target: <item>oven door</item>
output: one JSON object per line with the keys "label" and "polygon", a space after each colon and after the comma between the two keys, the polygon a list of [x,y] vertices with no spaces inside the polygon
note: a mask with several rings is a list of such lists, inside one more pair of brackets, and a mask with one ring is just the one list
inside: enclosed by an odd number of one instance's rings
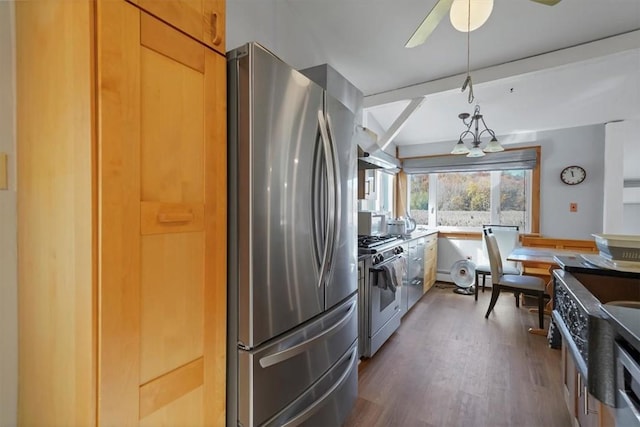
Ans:
{"label": "oven door", "polygon": [[616,404],[616,425],[628,427],[635,427],[640,426],[640,362],[618,343],[615,344],[616,358],[616,383],[617,387]]}
{"label": "oven door", "polygon": [[369,338],[371,341],[371,350],[368,356],[372,356],[400,325],[400,299],[401,291],[399,287],[392,291],[388,286],[385,290],[375,284],[379,281],[386,280],[382,277],[374,277],[377,275],[383,276],[382,267],[386,263],[395,261],[395,257],[393,257],[382,264],[372,266],[369,270],[368,286],[369,294],[368,309],[369,313]]}

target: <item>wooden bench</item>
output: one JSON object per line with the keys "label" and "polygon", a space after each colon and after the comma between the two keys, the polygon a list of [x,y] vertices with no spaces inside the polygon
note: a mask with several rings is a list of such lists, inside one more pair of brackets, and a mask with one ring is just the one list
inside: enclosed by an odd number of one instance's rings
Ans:
{"label": "wooden bench", "polygon": [[[598,253],[595,241],[589,240],[567,239],[550,238],[546,237],[522,236],[522,247],[550,248],[570,250],[575,250],[581,252],[589,252]],[[556,267],[550,267],[547,265],[532,263],[522,263],[524,274],[540,277],[546,280],[550,280],[551,270]]]}
{"label": "wooden bench", "polygon": [[[525,236],[521,237],[522,247],[546,248],[550,248],[568,250],[574,250],[580,252],[590,252],[597,253],[598,251],[594,240],[565,239],[551,238],[546,237],[530,236]],[[543,264],[532,262],[522,262],[523,274],[539,277],[548,282],[551,278],[552,270],[558,268],[556,265]],[[526,306],[533,305],[533,301],[527,301],[523,299],[522,304]]]}

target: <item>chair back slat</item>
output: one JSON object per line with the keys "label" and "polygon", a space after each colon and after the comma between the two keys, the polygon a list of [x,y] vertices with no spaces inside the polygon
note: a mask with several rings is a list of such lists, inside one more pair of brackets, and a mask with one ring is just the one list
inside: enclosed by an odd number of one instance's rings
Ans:
{"label": "chair back slat", "polygon": [[499,283],[500,280],[503,274],[503,267],[500,252],[496,238],[489,230],[485,230],[485,236],[491,271],[492,281],[494,283]]}

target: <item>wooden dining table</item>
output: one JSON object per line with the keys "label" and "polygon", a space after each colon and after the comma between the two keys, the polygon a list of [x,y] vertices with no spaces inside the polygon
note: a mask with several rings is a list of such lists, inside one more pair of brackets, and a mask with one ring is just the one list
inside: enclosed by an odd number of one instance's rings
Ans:
{"label": "wooden dining table", "polygon": [[[552,275],[551,271],[555,268],[559,267],[555,258],[557,256],[578,256],[582,253],[594,253],[590,251],[581,251],[573,249],[564,249],[541,247],[531,247],[521,246],[513,249],[511,253],[507,256],[507,260],[522,263],[524,267],[528,264],[533,264],[537,266],[543,266],[547,268],[550,276]],[[529,332],[533,334],[547,336],[547,330],[538,328],[530,328]],[[550,295],[553,295],[553,281],[552,276],[546,285],[545,292]],[[545,305],[545,314],[550,314],[553,309],[553,298]],[[538,308],[531,308],[530,312],[537,312]]]}

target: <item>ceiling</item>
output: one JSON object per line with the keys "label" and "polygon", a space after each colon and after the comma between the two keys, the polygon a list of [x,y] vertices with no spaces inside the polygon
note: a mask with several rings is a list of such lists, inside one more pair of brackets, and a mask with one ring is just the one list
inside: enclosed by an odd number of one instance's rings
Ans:
{"label": "ceiling", "polygon": [[[466,34],[456,31],[446,17],[422,46],[406,50],[404,44],[436,0],[227,0],[227,48],[231,49],[251,40],[258,41],[298,70],[327,62],[365,94],[365,125],[383,135],[389,130],[408,104],[410,99],[425,97],[425,101],[409,118],[393,140],[394,144],[405,145],[457,139],[463,127],[457,114],[474,110],[460,90],[466,70]],[[564,0],[553,8],[526,0],[495,0],[493,12],[486,24],[471,34],[471,64],[475,95],[487,123],[499,136],[522,132],[564,128],[640,117],[640,0]]]}

